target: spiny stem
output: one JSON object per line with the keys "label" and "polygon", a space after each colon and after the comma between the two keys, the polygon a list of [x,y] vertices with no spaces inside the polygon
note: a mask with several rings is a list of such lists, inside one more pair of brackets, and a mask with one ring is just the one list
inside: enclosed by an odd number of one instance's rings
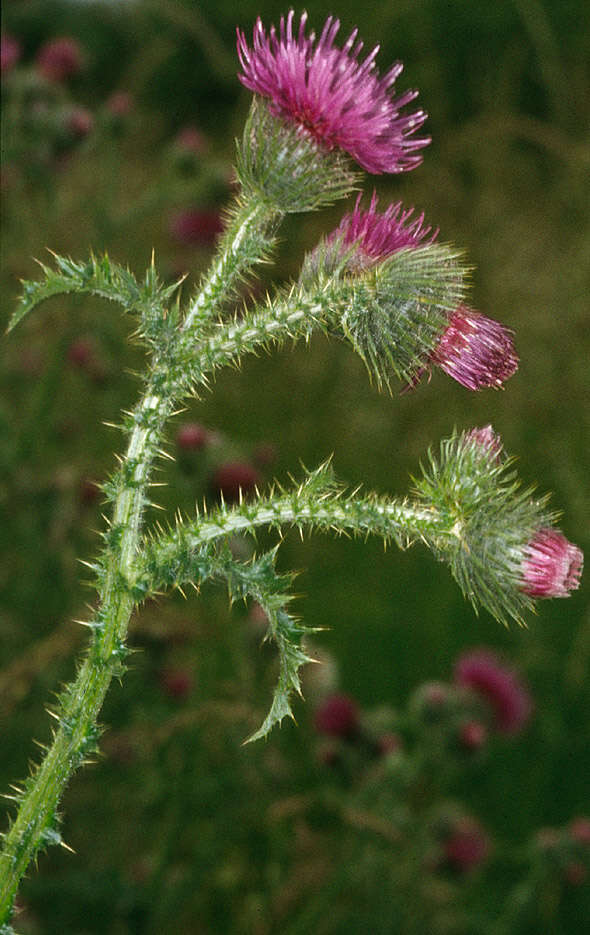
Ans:
{"label": "spiny stem", "polygon": [[252,199],[238,204],[231,223],[222,240],[217,257],[205,279],[200,285],[199,292],[189,308],[183,324],[183,331],[187,334],[194,330],[197,323],[209,321],[219,310],[222,305],[234,293],[238,281],[255,263],[260,262],[272,244],[274,231],[283,215],[264,201]]}
{"label": "spiny stem", "polygon": [[[403,547],[419,539],[444,547],[444,543],[460,535],[457,522],[440,514],[436,510],[407,502],[372,498],[362,499],[331,497],[320,498],[301,490],[266,500],[259,500],[230,510],[222,509],[212,516],[201,517],[147,543],[142,551],[142,562],[145,578],[143,587],[147,593],[175,584],[182,584],[190,580],[194,570],[192,559],[205,544],[237,534],[252,531],[259,526],[279,528],[290,526],[364,535],[375,534],[387,540],[393,539]],[[168,579],[173,568],[174,582]]]}
{"label": "spiny stem", "polygon": [[121,529],[117,546],[108,548],[104,568],[104,579],[100,595],[100,609],[94,631],[94,642],[74,682],[65,693],[62,707],[58,714],[59,726],[45,758],[28,781],[18,814],[5,837],[0,876],[0,923],[8,920],[19,882],[32,858],[43,845],[60,838],[55,830],[57,806],[70,777],[93,746],[97,719],[112,678],[120,668],[122,649],[135,600],[132,593],[145,493],[151,465],[164,421],[169,412],[170,403],[148,390],[134,413],[135,422],[122,468],[129,466],[129,481],[123,486],[115,502],[111,529]]}

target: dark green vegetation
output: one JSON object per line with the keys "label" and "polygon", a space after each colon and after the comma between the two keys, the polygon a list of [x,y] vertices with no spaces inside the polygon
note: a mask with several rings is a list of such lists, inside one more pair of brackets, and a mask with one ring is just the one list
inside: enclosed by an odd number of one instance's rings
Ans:
{"label": "dark green vegetation", "polygon": [[[456,907],[490,914],[517,877],[527,842],[540,826],[563,824],[586,807],[590,766],[589,707],[590,617],[587,580],[570,600],[544,603],[526,630],[503,631],[485,612],[477,619],[446,571],[418,546],[405,554],[368,542],[288,536],[280,555],[281,568],[301,568],[296,609],[310,625],[324,627],[315,644],[338,660],[339,685],[367,709],[402,705],[419,681],[448,678],[457,653],[474,645],[496,646],[528,676],[537,716],[523,737],[495,743],[483,768],[460,771],[443,793],[465,801],[499,843],[486,874],[428,901],[419,891],[420,864],[400,860],[400,849],[370,828],[342,819],[347,802],[362,799],[366,813],[396,810],[358,768],[342,779],[320,766],[311,721],[317,689],[308,679],[306,703],[295,707],[300,726],[286,725],[263,745],[240,746],[265,714],[275,673],[273,656],[262,648],[246,608],[229,609],[221,588],[148,605],[132,624],[132,668],[106,699],[101,758],[76,777],[64,801],[64,837],[77,856],[53,849],[22,889],[22,933],[275,932],[480,932],[484,924],[457,922]],[[324,339],[245,363],[240,373],[223,372],[204,399],[176,422],[196,420],[224,435],[219,447],[182,454],[164,471],[156,498],[163,506],[191,511],[219,461],[251,457],[261,443],[274,445],[276,460],[261,471],[266,480],[300,474],[299,459],[312,468],[333,452],[336,472],[348,485],[402,494],[429,444],[459,428],[491,422],[519,461],[519,475],[554,493],[551,507],[564,510],[563,532],[588,553],[588,269],[590,257],[587,36],[582,2],[455,3],[415,0],[364,13],[361,31],[368,47],[381,42],[380,67],[399,57],[407,65],[398,87],[419,87],[433,140],[420,170],[393,180],[377,180],[381,198],[417,205],[447,240],[464,247],[474,265],[473,304],[514,329],[522,367],[502,393],[471,394],[437,372],[411,395],[389,397],[368,386],[363,366],[347,347]],[[207,263],[207,246],[176,246],[168,235],[168,215],[185,205],[216,206],[227,197],[228,172],[249,99],[234,77],[233,25],[278,17],[285,7],[274,3],[164,4],[105,6],[35,3],[7,5],[3,28],[20,38],[29,63],[41,42],[54,35],[74,34],[88,51],[86,69],[70,83],[72,96],[96,113],[97,131],[54,162],[5,150],[2,290],[7,321],[21,278],[37,278],[33,256],[46,260],[45,246],[81,259],[104,249],[141,275],[155,247],[158,266],[171,280],[186,271],[193,283]],[[86,633],[70,619],[88,617],[83,565],[97,553],[100,504],[88,482],[106,477],[122,437],[104,424],[134,404],[142,352],[126,342],[129,322],[104,302],[59,299],[30,318],[2,347],[3,578],[1,701],[1,790],[26,774],[33,738],[46,743],[51,723],[43,708],[71,675]],[[572,932],[588,903],[587,893],[553,883],[539,900],[541,916],[514,930]],[[338,222],[341,209],[291,220],[281,231],[280,278],[297,274],[302,252]],[[210,138],[201,175],[180,173],[170,145],[178,129],[193,122]],[[138,105],[119,135],[105,125],[104,102],[119,87],[133,92]],[[344,3],[308,5],[316,29],[329,11],[341,15],[343,39],[356,22]],[[400,891],[403,904],[422,907],[413,920],[398,915]],[[275,541],[262,535],[260,553]]]}

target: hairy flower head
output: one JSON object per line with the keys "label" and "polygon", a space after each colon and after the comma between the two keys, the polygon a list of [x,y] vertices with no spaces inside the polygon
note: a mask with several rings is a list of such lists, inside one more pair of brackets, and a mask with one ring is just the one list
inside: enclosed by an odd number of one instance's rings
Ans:
{"label": "hairy flower head", "polygon": [[307,13],[301,15],[298,29],[294,30],[294,13],[292,9],[286,17],[281,17],[278,36],[273,25],[267,35],[259,17],[254,28],[251,49],[244,33],[238,29],[237,49],[242,71],[238,78],[251,91],[269,100],[269,107],[274,114],[297,126],[326,150],[338,148],[346,152],[367,171],[374,174],[397,173],[415,168],[423,161],[418,151],[430,142],[430,138],[412,136],[425,122],[426,114],[421,109],[407,115],[399,112],[417,96],[417,91],[408,91],[395,98],[390,92],[403,67],[401,63],[395,63],[383,77],[377,76],[375,62],[378,46],[360,63],[359,58],[364,43],[357,39],[358,29],[353,31],[341,49],[333,45],[341,23],[329,16],[318,40],[313,32],[306,36]]}

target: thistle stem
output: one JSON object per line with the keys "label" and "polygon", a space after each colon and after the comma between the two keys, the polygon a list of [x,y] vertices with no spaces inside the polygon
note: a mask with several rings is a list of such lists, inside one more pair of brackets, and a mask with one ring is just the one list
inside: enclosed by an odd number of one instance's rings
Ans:
{"label": "thistle stem", "polygon": [[156,395],[149,388],[134,412],[134,426],[120,471],[121,479],[127,478],[115,500],[111,530],[120,530],[120,534],[106,552],[103,583],[100,592],[100,610],[93,624],[94,641],[74,681],[65,692],[57,718],[59,725],[44,760],[26,783],[16,818],[5,836],[3,852],[0,856],[0,923],[8,921],[19,882],[31,860],[42,846],[61,841],[57,828],[56,812],[59,801],[72,774],[94,747],[97,719],[112,678],[120,669],[123,646],[131,613],[136,602],[132,594],[145,494],[151,467],[163,424],[170,410],[169,402]]}
{"label": "thistle stem", "polygon": [[282,217],[280,212],[266,202],[253,199],[237,203],[232,220],[222,239],[216,258],[207,275],[200,285],[199,292],[190,305],[183,324],[183,331],[189,334],[195,331],[197,324],[209,321],[234,292],[237,282],[257,263],[261,262],[271,246],[274,238],[274,232]]}

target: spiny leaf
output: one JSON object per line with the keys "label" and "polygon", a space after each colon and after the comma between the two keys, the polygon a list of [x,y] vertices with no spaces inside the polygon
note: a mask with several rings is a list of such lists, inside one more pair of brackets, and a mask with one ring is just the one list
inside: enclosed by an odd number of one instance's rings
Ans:
{"label": "spiny leaf", "polygon": [[158,281],[152,260],[143,284],[139,284],[130,271],[111,261],[107,254],[97,257],[93,255],[86,261],[78,261],[54,254],[55,270],[39,261],[44,276],[40,281],[22,281],[22,293],[8,326],[9,332],[35,307],[51,297],[67,294],[88,294],[119,303],[126,311],[140,314],[148,323],[156,315],[162,318],[162,310],[181,282],[163,287]]}

